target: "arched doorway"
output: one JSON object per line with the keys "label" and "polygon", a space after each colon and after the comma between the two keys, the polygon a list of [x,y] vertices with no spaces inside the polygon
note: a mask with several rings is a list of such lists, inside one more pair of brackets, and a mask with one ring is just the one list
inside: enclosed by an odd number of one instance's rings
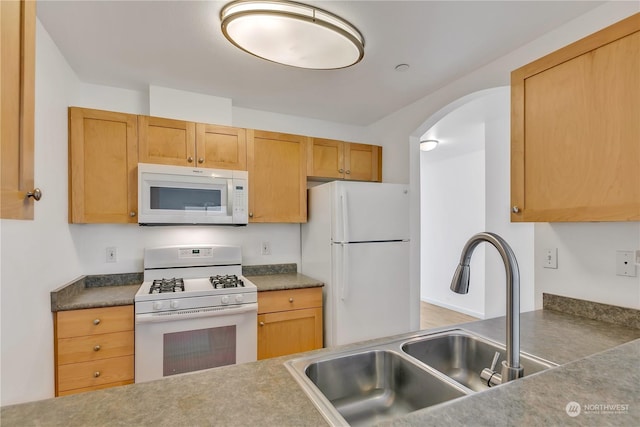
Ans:
{"label": "arched doorway", "polygon": [[435,139],[441,141],[436,150],[420,153],[420,253],[420,299],[425,302],[479,318],[489,318],[504,315],[506,295],[503,263],[493,248],[478,247],[472,259],[470,294],[459,295],[449,291],[449,283],[459,259],[461,249],[469,237],[479,231],[491,231],[499,234],[509,242],[518,257],[522,279],[521,288],[521,307],[524,311],[533,310],[533,226],[529,224],[511,224],[509,214],[510,132],[509,127],[510,87],[498,87],[469,95],[451,103],[426,120],[420,129],[425,129],[420,139]]}

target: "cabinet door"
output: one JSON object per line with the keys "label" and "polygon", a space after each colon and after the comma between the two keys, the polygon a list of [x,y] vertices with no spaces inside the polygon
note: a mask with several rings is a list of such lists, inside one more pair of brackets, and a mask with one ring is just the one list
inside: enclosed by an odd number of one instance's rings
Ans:
{"label": "cabinet door", "polygon": [[322,348],[322,307],[294,310],[258,315],[258,360]]}
{"label": "cabinet door", "polygon": [[340,179],[344,178],[344,143],[341,141],[317,138],[312,138],[310,144],[308,158],[307,175],[312,177]]}
{"label": "cabinet door", "polygon": [[249,210],[250,222],[264,222],[297,223],[306,222],[307,215],[306,194],[306,158],[308,137],[302,136],[254,130],[247,130],[247,141],[248,149],[247,154],[249,178]]}
{"label": "cabinet door", "polygon": [[512,221],[640,221],[640,13],[512,72],[512,207]]}
{"label": "cabinet door", "polygon": [[177,120],[146,116],[138,116],[139,140],[139,158],[141,163],[146,163],[161,164],[183,166],[196,166],[195,160],[196,156],[195,147],[195,123]]}
{"label": "cabinet door", "polygon": [[372,145],[352,143],[345,143],[344,153],[345,151],[345,179],[349,180],[368,181],[372,181],[381,182],[381,170],[382,164],[381,147]]}
{"label": "cabinet door", "polygon": [[26,193],[34,189],[34,119],[35,41],[36,5],[35,1],[0,1],[0,30],[1,34],[0,63],[1,68],[0,75],[1,110],[0,143],[1,153],[0,158],[1,182],[0,218],[31,220],[34,214],[34,199],[26,197]]}
{"label": "cabinet door", "polygon": [[136,115],[81,108],[69,107],[69,180],[70,184],[69,201],[69,223],[137,223],[137,165],[138,161],[137,138],[137,119]]}
{"label": "cabinet door", "polygon": [[246,170],[246,129],[198,123],[196,126],[196,150],[198,166],[201,167],[223,169]]}

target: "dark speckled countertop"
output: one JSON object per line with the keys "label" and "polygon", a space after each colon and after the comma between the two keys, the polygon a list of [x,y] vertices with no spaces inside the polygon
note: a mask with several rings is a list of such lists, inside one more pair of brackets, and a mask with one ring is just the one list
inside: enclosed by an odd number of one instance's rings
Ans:
{"label": "dark speckled countertop", "polygon": [[297,268],[296,264],[276,264],[272,265],[250,266],[243,266],[243,275],[249,280],[256,285],[259,292],[268,291],[316,287],[325,286],[322,282],[297,272]]}
{"label": "dark speckled countertop", "polygon": [[[127,305],[133,304],[135,294],[138,290],[143,280],[143,273],[125,273],[121,274],[93,275],[82,276],[56,289],[50,293],[52,312],[70,310]],[[301,274],[297,272],[297,264],[280,264],[247,266],[243,266],[243,275],[256,285],[259,292],[266,291],[316,287],[325,286],[322,282]]]}
{"label": "dark speckled countertop", "polygon": [[133,305],[134,297],[142,282],[143,273],[125,273],[123,274],[95,275],[83,276],[50,292],[52,312],[81,309],[128,305]]}
{"label": "dark speckled countertop", "polygon": [[[640,368],[640,330],[602,321],[550,310],[540,310],[521,314],[521,350],[562,365],[507,384],[417,411],[387,421],[382,425],[413,426],[435,425],[440,426],[636,426],[640,425]],[[309,354],[305,353],[169,377],[165,379],[16,405],[1,407],[0,415],[3,427],[32,425],[45,426],[226,426],[323,426],[328,424],[282,363],[287,360]],[[505,317],[457,325],[461,328],[504,343]],[[416,332],[334,348],[316,350],[312,354],[317,355],[413,337]],[[574,401],[582,408],[582,413],[575,418],[568,415],[566,407]],[[419,332],[423,334],[444,330],[450,327]],[[158,405],[157,396],[163,394],[162,403]]]}

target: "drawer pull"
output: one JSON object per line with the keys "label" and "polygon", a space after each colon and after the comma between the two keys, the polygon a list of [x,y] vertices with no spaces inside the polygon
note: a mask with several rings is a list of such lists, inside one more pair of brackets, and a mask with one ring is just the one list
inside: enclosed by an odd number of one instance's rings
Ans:
{"label": "drawer pull", "polygon": [[100,373],[101,372],[97,371],[95,372],[94,372],[93,376],[96,378],[100,377]]}
{"label": "drawer pull", "polygon": [[266,324],[262,321],[260,322],[259,323],[260,326],[264,326]]}
{"label": "drawer pull", "polygon": [[289,300],[290,303],[293,303],[294,300],[293,297],[290,297]]}
{"label": "drawer pull", "polygon": [[94,319],[93,322],[94,325],[99,325],[101,322],[101,320],[99,319]]}
{"label": "drawer pull", "polygon": [[97,352],[98,351],[102,348],[101,347],[100,345],[95,345],[93,348],[93,350]]}

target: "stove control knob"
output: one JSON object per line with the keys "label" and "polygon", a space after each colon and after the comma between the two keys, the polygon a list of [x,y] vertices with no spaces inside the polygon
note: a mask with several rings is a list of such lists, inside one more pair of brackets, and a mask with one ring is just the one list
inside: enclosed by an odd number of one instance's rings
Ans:
{"label": "stove control knob", "polygon": [[225,296],[227,295],[223,296],[222,295],[221,302],[224,304],[229,304],[230,300],[229,301],[229,296]]}
{"label": "stove control knob", "polygon": [[159,310],[163,308],[163,305],[161,301],[157,301],[153,303],[153,309],[155,310]]}
{"label": "stove control knob", "polygon": [[170,303],[171,308],[175,309],[179,307],[179,301],[177,300],[172,300]]}
{"label": "stove control knob", "polygon": [[243,295],[241,294],[237,294],[235,297],[235,301],[239,303],[243,301]]}

